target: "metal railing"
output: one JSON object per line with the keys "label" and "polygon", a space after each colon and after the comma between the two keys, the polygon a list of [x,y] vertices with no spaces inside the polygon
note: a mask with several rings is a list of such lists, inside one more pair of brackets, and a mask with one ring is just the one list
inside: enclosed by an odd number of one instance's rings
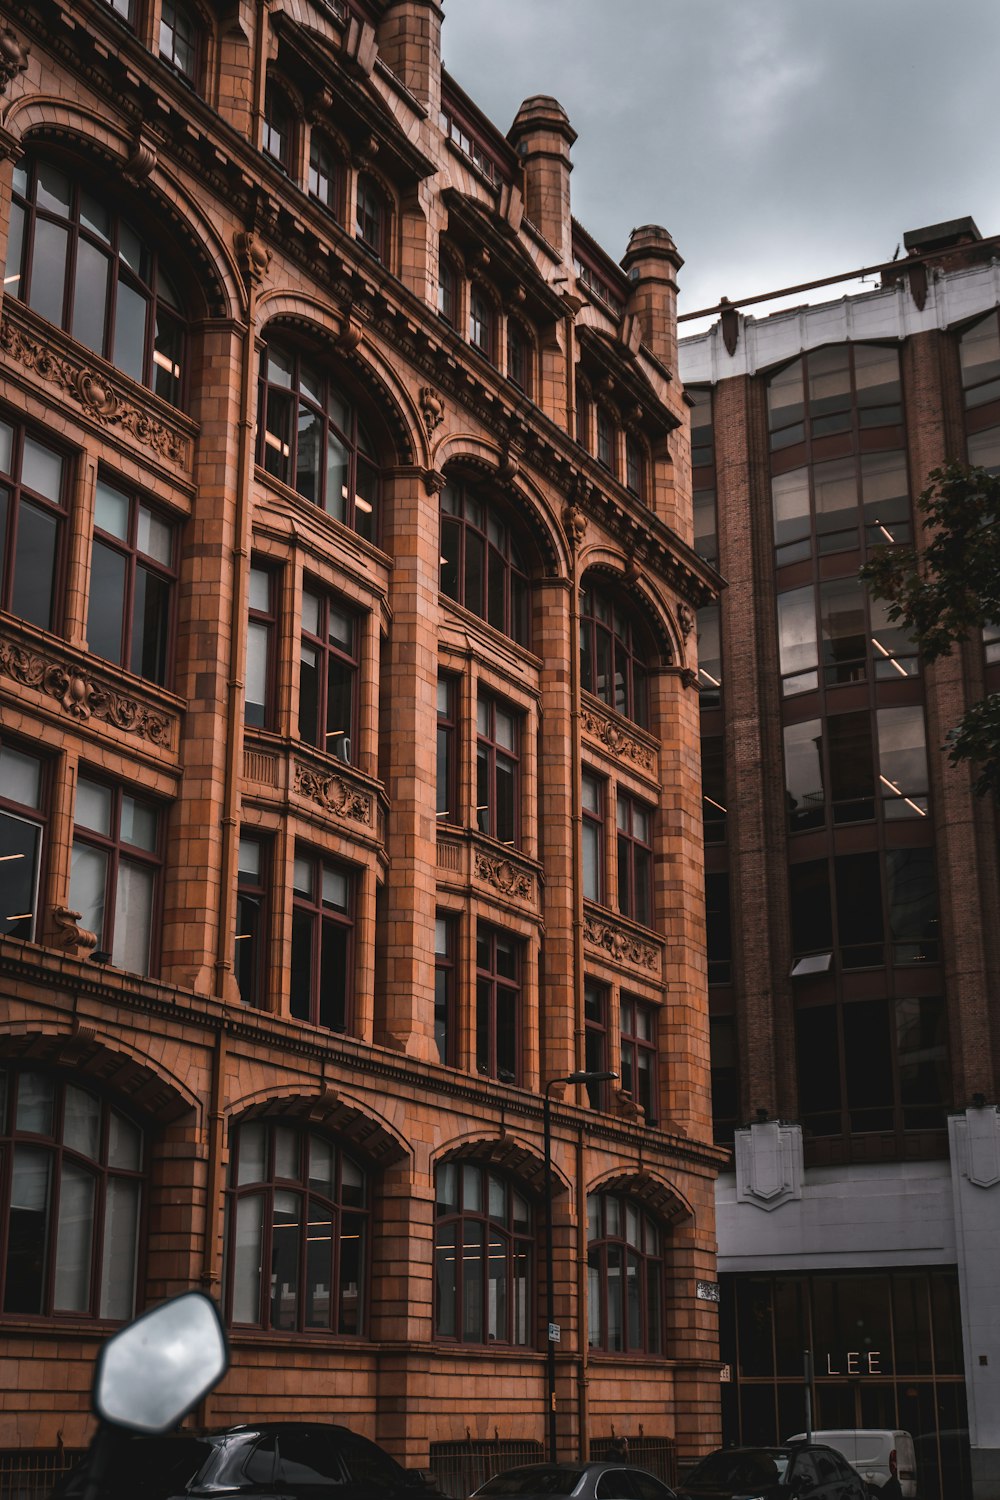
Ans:
{"label": "metal railing", "polygon": [[542,1443],[529,1440],[501,1440],[497,1434],[493,1439],[474,1439],[470,1436],[461,1441],[432,1443],[430,1447],[430,1468],[440,1489],[453,1500],[463,1500],[494,1474],[510,1468],[544,1461],[544,1452]]}
{"label": "metal railing", "polygon": [[46,1500],[54,1485],[82,1459],[86,1449],[36,1449],[0,1450],[0,1500]]}

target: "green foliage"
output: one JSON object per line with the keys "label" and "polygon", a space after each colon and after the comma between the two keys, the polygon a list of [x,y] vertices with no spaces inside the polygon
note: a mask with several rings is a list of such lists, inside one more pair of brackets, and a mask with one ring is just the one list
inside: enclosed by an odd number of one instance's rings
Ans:
{"label": "green foliage", "polygon": [[[954,645],[967,640],[971,632],[1000,619],[1000,478],[983,469],[952,463],[931,473],[928,487],[915,502],[929,529],[929,537],[921,553],[910,547],[880,547],[860,571],[874,594],[887,602],[890,621],[901,623],[913,637],[923,660],[929,663],[950,653]],[[991,793],[1000,800],[1000,694],[994,694],[974,705],[948,734],[949,759],[953,765],[968,760],[977,767],[976,793]]]}

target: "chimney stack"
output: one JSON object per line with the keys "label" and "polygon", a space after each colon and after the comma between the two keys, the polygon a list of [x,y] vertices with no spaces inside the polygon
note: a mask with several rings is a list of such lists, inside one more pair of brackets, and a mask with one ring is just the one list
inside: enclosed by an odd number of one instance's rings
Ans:
{"label": "chimney stack", "polygon": [[632,231],[627,251],[621,263],[628,276],[630,287],[626,311],[640,321],[644,343],[669,370],[676,371],[677,349],[676,306],[677,294],[676,273],[684,263],[669,233],[659,225],[645,225]]}
{"label": "chimney stack", "polygon": [[441,0],[398,0],[388,6],[378,29],[378,44],[380,57],[425,108],[436,124],[441,104],[441,29],[442,17]]}
{"label": "chimney stack", "polygon": [[508,134],[524,169],[524,191],[526,216],[552,246],[566,265],[572,264],[572,239],[569,177],[572,170],[570,150],[577,137],[562,106],[551,96],[537,95],[524,101]]}

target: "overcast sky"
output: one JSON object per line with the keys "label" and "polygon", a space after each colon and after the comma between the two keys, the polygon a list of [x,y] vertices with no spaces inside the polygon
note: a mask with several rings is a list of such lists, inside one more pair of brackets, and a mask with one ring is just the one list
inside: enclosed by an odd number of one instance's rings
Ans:
{"label": "overcast sky", "polygon": [[[634,225],[657,221],[669,230],[686,262],[680,277],[681,312],[890,259],[906,230],[970,214],[984,236],[1000,232],[1000,140],[996,82],[1000,57],[1000,0],[445,0],[443,59],[453,76],[504,133],[523,99],[538,92],[558,97],[577,132],[572,183],[574,214],[617,260]],[[840,287],[811,295],[810,301],[843,295]]]}

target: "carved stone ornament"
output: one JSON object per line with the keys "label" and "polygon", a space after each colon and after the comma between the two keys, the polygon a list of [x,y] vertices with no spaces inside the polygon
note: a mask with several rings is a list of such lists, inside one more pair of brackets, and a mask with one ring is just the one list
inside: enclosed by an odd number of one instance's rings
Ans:
{"label": "carved stone ornament", "polygon": [[440,470],[428,469],[422,472],[422,480],[425,491],[428,495],[439,495],[443,490],[447,482],[446,476]]}
{"label": "carved stone ornament", "polygon": [[55,701],[67,716],[78,723],[86,723],[92,719],[105,722],[122,731],[134,734],[154,745],[170,748],[173,742],[175,721],[172,717],[148,707],[92,677],[86,664],[55,661],[0,637],[0,674],[24,686],[36,689]]}
{"label": "carved stone ornament", "polygon": [[234,244],[242,273],[248,286],[260,284],[267,272],[271,258],[270,250],[253,231],[237,231],[234,235]]}
{"label": "carved stone ornament", "polygon": [[735,1131],[735,1161],[737,1185],[737,1201],[751,1204],[766,1211],[772,1211],[788,1201],[802,1199],[803,1155],[801,1125],[766,1120]]}
{"label": "carved stone ornament", "polygon": [[658,974],[660,967],[660,956],[658,948],[654,944],[644,941],[640,937],[593,913],[586,912],[584,918],[584,939],[608,954],[617,962]]}
{"label": "carved stone ornament", "polygon": [[651,748],[628,734],[613,721],[584,705],[581,710],[581,722],[583,731],[596,739],[608,749],[615,758],[629,761],[640,770],[655,775],[656,767],[656,754]]}
{"label": "carved stone ornament", "polygon": [[445,411],[445,404],[443,398],[430,387],[424,386],[420,392],[420,404],[425,426],[430,434],[444,421]]}
{"label": "carved stone ornament", "polygon": [[294,791],[336,816],[371,827],[373,823],[374,807],[372,795],[363,789],[353,786],[343,777],[335,773],[327,773],[297,761],[294,765]]}
{"label": "carved stone ornament", "polygon": [[581,508],[570,503],[564,508],[562,518],[566,535],[572,549],[576,550],[582,543],[588,527],[588,518]]}
{"label": "carved stone ornament", "polygon": [[122,396],[103,375],[56,352],[46,344],[27,335],[5,314],[0,329],[0,349],[14,360],[74,398],[87,413],[109,426],[118,427],[162,457],[185,466],[188,460],[187,442],[181,435],[133,402]]}
{"label": "carved stone ornament", "polygon": [[149,177],[156,165],[157,159],[157,148],[150,139],[141,135],[135,140],[130,156],[122,168],[123,176],[134,185],[139,186]]}
{"label": "carved stone ornament", "polygon": [[995,1106],[985,1105],[968,1107],[963,1113],[949,1118],[949,1130],[953,1138],[953,1160],[957,1161],[958,1170],[974,1186],[981,1189],[996,1188],[1000,1183],[1000,1112]]}
{"label": "carved stone ornament", "polygon": [[7,85],[27,68],[28,60],[31,50],[30,46],[22,46],[9,26],[4,28],[0,33],[0,96],[7,92]]}
{"label": "carved stone ornament", "polygon": [[76,950],[78,956],[83,956],[95,949],[97,945],[97,934],[78,926],[83,913],[58,905],[52,908],[52,918],[60,933],[57,945],[68,950]]}
{"label": "carved stone ornament", "polygon": [[529,873],[516,867],[510,860],[477,848],[474,859],[474,871],[475,877],[485,882],[506,896],[529,901],[534,895],[534,883]]}
{"label": "carved stone ornament", "polygon": [[5,28],[0,34],[0,95],[5,94],[10,82],[19,74],[27,70],[30,48],[21,44],[12,30]]}
{"label": "carved stone ornament", "polygon": [[691,636],[695,627],[695,616],[690,607],[683,603],[677,606],[677,619],[683,637],[685,641]]}

